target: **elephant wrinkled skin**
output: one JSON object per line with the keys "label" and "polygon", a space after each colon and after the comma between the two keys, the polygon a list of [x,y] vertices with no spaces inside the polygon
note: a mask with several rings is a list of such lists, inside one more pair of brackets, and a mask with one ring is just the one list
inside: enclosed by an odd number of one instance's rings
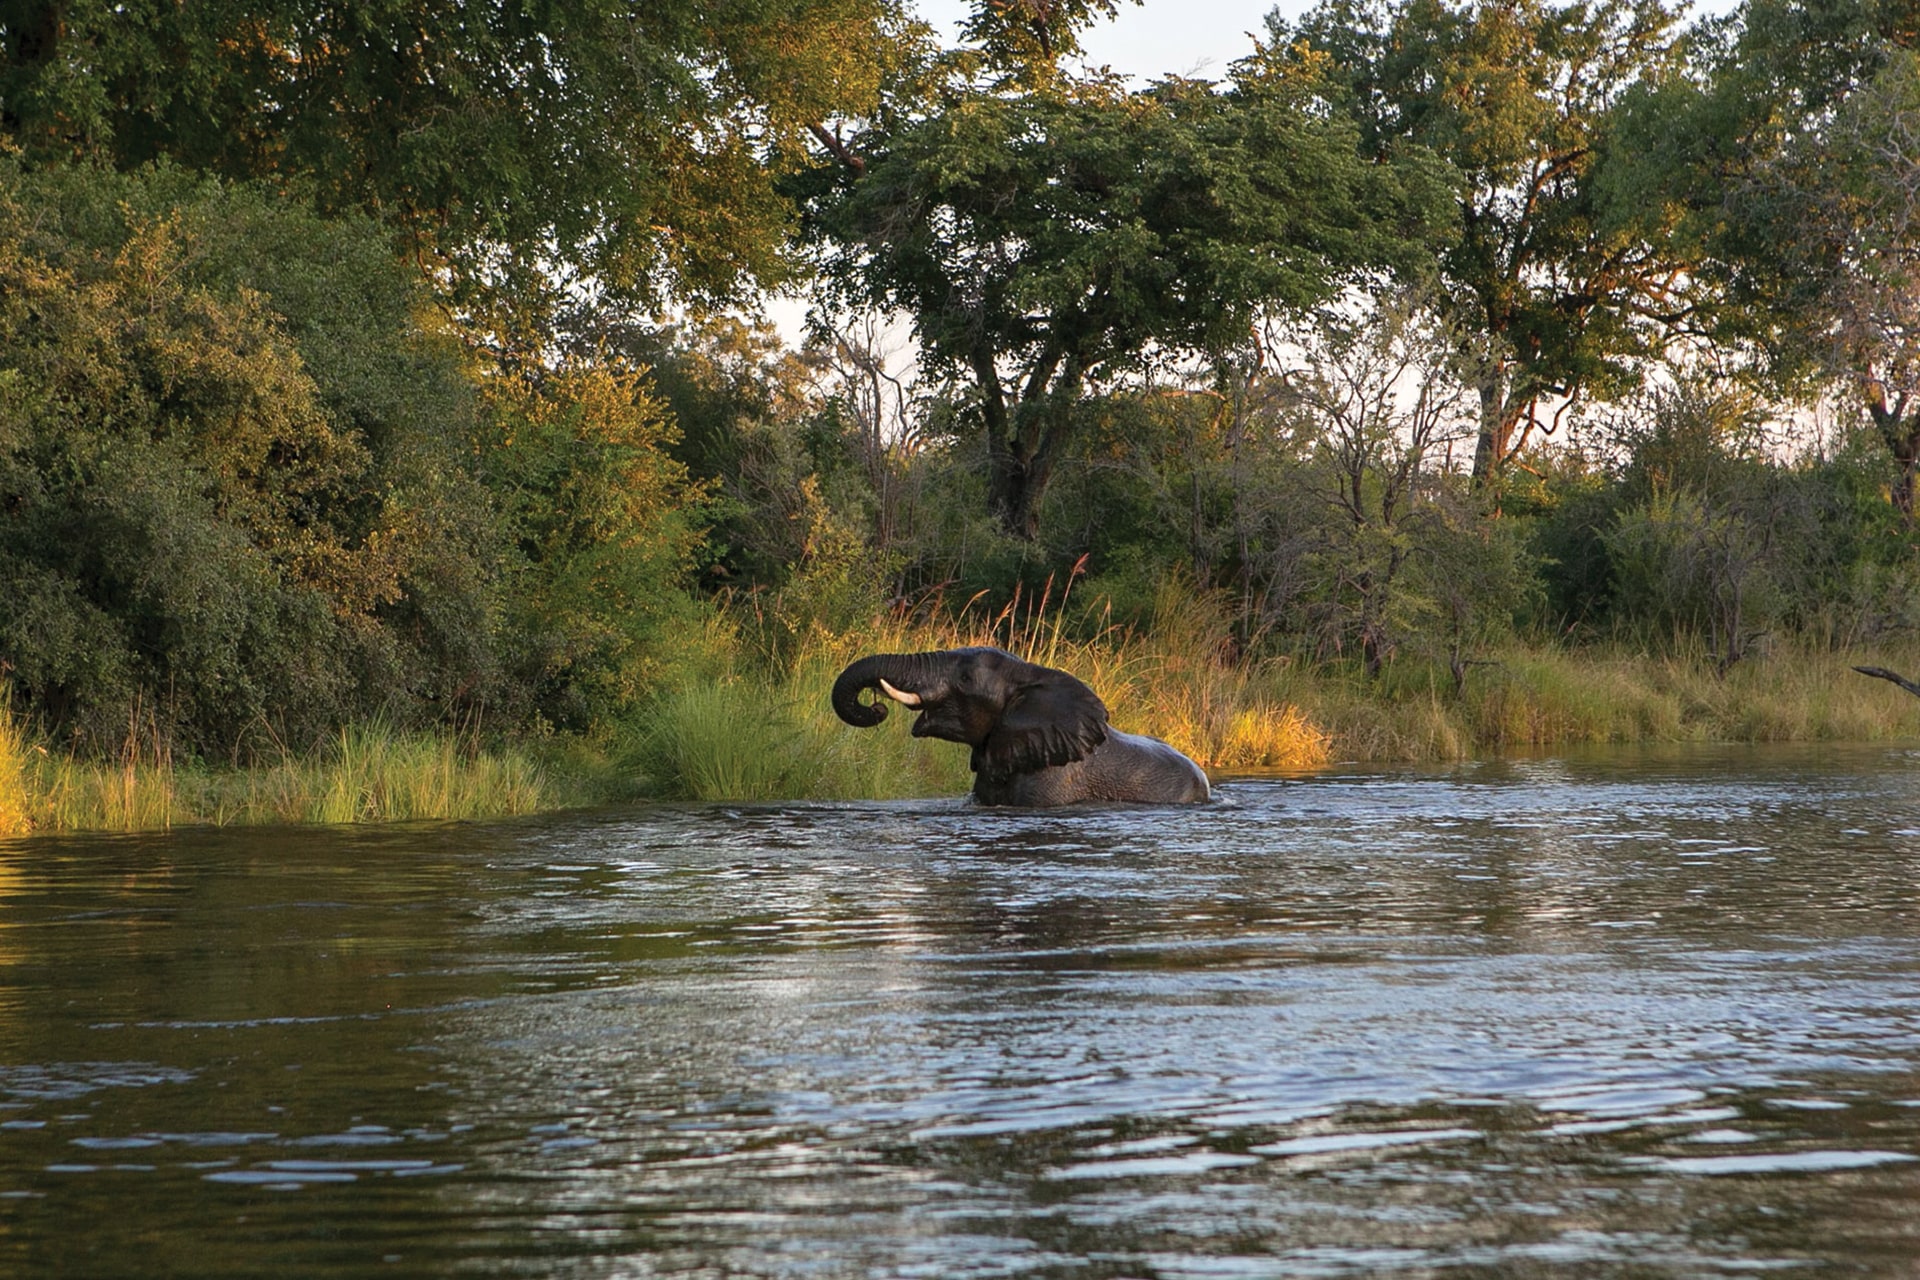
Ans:
{"label": "elephant wrinkled skin", "polygon": [[873,655],[854,662],[836,680],[831,698],[839,718],[858,727],[872,727],[887,718],[886,701],[862,702],[860,694],[869,688],[918,712],[912,735],[963,743],[971,747],[975,800],[986,805],[1049,806],[1091,801],[1186,803],[1210,799],[1207,775],[1188,757],[1158,739],[1116,731],[1108,724],[1106,707],[1090,687],[1067,673],[1027,662],[997,647],[970,647],[930,653]]}

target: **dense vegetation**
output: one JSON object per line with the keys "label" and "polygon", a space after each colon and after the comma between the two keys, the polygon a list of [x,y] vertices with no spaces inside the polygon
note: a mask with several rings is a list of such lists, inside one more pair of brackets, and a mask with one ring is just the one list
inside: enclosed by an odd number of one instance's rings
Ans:
{"label": "dense vegetation", "polygon": [[[832,670],[856,649],[992,639],[1094,677],[1119,717],[1223,766],[1637,738],[1835,736],[1913,732],[1911,700],[1845,672],[1852,661],[1912,662],[1920,623],[1920,5],[1910,0],[1760,0],[1691,24],[1656,0],[1334,0],[1267,31],[1219,84],[1170,77],[1143,88],[1078,68],[1077,37],[1110,3],[980,2],[960,48],[942,48],[899,0],[659,0],[637,7],[278,4],[21,4],[0,17],[0,826],[515,810],[624,787],[692,795],[886,794],[963,788],[958,759],[839,730],[821,710]],[[812,337],[790,349],[751,310],[770,288],[808,290]]]}

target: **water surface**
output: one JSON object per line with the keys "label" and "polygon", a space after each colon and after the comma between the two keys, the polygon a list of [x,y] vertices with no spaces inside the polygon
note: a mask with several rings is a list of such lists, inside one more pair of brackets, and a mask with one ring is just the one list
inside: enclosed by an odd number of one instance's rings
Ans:
{"label": "water surface", "polygon": [[1797,1274],[1916,1275],[1920,1250],[1920,752],[1895,748],[1655,752],[1226,781],[1209,808],[983,812],[956,803],[638,808],[493,825],[230,831],[0,843],[0,1276],[1714,1276],[1790,1267]]}

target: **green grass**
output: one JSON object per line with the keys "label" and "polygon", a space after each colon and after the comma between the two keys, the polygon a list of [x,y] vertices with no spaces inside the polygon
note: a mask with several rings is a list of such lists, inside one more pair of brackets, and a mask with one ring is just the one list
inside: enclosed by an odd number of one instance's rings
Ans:
{"label": "green grass", "polygon": [[798,661],[785,679],[775,684],[731,675],[696,682],[664,694],[641,714],[637,757],[639,771],[651,789],[663,795],[699,800],[874,799],[963,792],[971,786],[966,749],[949,745],[943,752],[908,737],[907,716],[897,716],[875,731],[861,734],[837,720],[825,695],[842,664],[815,650]]}
{"label": "green grass", "polygon": [[126,748],[117,759],[85,759],[53,752],[30,741],[15,720],[0,707],[0,835],[79,830],[136,831],[192,824],[340,823],[495,817],[541,811],[595,796],[587,770],[559,773],[523,749],[482,750],[465,737],[396,732],[379,724],[347,729],[323,751],[241,769],[212,769],[199,764],[177,765],[164,750]]}
{"label": "green grass", "polygon": [[1463,694],[1455,698],[1450,674],[1435,665],[1411,661],[1391,663],[1377,684],[1368,685],[1352,672],[1324,669],[1296,674],[1284,687],[1306,716],[1328,733],[1334,758],[1367,761],[1446,759],[1607,743],[1845,741],[1882,741],[1920,737],[1920,700],[1850,670],[1857,663],[1920,671],[1920,644],[1897,649],[1841,652],[1786,646],[1721,673],[1710,659],[1698,654],[1649,654],[1610,648],[1510,647],[1469,672]]}

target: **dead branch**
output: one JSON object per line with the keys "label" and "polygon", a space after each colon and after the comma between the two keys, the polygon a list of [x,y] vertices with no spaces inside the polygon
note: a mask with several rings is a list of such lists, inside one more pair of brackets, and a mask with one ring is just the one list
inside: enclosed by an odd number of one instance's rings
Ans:
{"label": "dead branch", "polygon": [[1889,681],[1917,697],[1920,697],[1920,683],[1913,682],[1888,669],[1871,666],[1854,666],[1855,671],[1868,676]]}

